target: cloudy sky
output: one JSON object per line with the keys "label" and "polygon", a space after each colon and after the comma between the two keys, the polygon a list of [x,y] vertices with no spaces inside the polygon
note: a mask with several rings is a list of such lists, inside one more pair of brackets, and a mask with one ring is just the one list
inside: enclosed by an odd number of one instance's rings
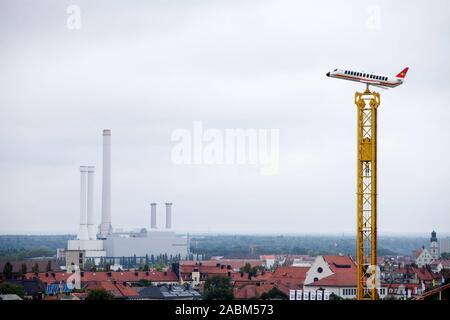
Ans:
{"label": "cloudy sky", "polygon": [[[0,0],[0,233],[76,233],[79,221],[79,165],[96,165],[95,198],[96,223],[100,221],[101,193],[102,128],[112,129],[112,226],[123,228],[148,227],[150,222],[150,202],[159,202],[158,222],[162,227],[164,202],[173,201],[173,226],[181,232],[353,233],[355,228],[356,114],[353,98],[355,90],[364,90],[364,85],[327,78],[324,73],[337,67],[394,75],[407,66],[411,67],[405,86],[382,92],[379,114],[379,232],[450,232],[450,106],[450,40],[450,2],[445,0],[428,3],[424,1],[280,1],[259,0],[221,1],[156,0],[152,1],[32,1]],[[175,165],[171,159],[171,134],[178,128],[192,129],[196,119],[206,128],[280,129],[279,171],[273,175],[261,175],[259,167],[251,165]],[[70,4],[80,9],[80,29],[71,19]]]}

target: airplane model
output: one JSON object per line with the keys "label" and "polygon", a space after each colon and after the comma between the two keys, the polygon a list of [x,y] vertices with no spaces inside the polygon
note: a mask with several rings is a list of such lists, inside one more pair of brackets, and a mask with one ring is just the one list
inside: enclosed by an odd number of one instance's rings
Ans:
{"label": "airplane model", "polygon": [[403,70],[396,76],[392,77],[370,73],[349,70],[337,69],[333,71],[326,74],[329,77],[358,82],[365,83],[367,86],[372,85],[383,89],[394,88],[404,83],[406,75],[409,69],[408,67]]}

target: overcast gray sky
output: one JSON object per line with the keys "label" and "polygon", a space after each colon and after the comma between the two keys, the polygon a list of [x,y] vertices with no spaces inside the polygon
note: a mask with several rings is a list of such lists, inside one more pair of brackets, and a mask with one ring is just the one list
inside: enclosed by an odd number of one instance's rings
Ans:
{"label": "overcast gray sky", "polygon": [[[181,232],[353,233],[355,229],[356,113],[353,98],[355,90],[364,90],[364,85],[327,78],[324,73],[337,67],[394,75],[407,66],[411,68],[405,85],[389,91],[382,91],[379,119],[379,232],[450,232],[450,106],[450,18],[450,1],[245,1],[34,1],[0,0],[0,233],[77,233],[79,220],[79,165],[96,165],[95,198],[96,223],[100,221],[102,128],[112,129],[112,226],[124,228],[148,227],[150,222],[150,202],[159,202],[158,223],[163,223],[163,201],[173,201],[173,227]],[[201,120],[206,128],[274,128],[280,130],[280,161],[278,174],[261,176],[258,168],[250,165],[230,166],[174,165],[171,160],[171,133],[178,128],[192,129],[194,120]],[[67,29],[67,7],[73,4],[81,8],[81,30]]]}

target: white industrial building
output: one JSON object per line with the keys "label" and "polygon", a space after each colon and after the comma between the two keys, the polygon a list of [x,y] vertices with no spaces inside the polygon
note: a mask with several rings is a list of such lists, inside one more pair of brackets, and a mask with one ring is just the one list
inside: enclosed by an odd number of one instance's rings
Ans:
{"label": "white industrial building", "polygon": [[98,228],[98,235],[95,229],[94,222],[93,202],[94,196],[94,174],[95,168],[91,166],[80,166],[80,222],[78,234],[76,239],[68,241],[67,250],[58,251],[61,257],[70,253],[78,253],[85,259],[93,259],[97,264],[102,258],[139,257],[165,255],[174,257],[179,255],[183,260],[188,254],[188,238],[176,234],[172,229],[172,203],[165,203],[166,211],[165,228],[158,229],[156,218],[156,203],[151,203],[150,229],[143,228],[138,232],[114,232],[111,221],[111,130],[105,129],[103,133],[103,168],[102,191],[102,212],[101,223]]}

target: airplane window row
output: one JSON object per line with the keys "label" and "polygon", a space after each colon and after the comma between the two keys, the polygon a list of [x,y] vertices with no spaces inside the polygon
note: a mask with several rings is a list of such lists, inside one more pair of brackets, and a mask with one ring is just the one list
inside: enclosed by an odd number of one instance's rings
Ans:
{"label": "airplane window row", "polygon": [[347,75],[350,75],[355,76],[368,78],[378,80],[386,81],[388,80],[387,77],[379,76],[371,74],[367,74],[358,72],[348,71],[343,72]]}

